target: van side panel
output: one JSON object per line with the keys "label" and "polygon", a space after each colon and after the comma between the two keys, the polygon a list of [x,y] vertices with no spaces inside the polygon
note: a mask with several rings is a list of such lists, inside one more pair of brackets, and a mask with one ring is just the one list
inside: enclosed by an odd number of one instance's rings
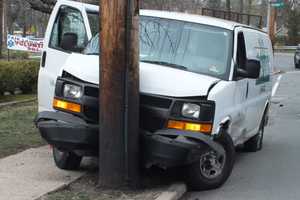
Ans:
{"label": "van side panel", "polygon": [[[218,134],[222,123],[224,123],[224,120],[230,121],[229,124],[228,131],[232,138],[235,145],[241,144],[257,133],[266,105],[270,102],[272,87],[273,56],[272,46],[268,35],[259,31],[247,28],[239,27],[235,30],[236,37],[239,32],[244,32],[246,48],[248,47],[247,52],[247,59],[255,59],[260,61],[262,66],[260,78],[258,80],[250,79],[242,79],[235,81],[222,81],[215,86],[210,93],[208,99],[216,102],[215,118],[214,123],[213,134]],[[237,41],[235,36],[235,42],[233,62],[235,63],[237,53]],[[249,45],[249,41],[253,43]],[[232,80],[234,79],[233,74],[232,75]]]}
{"label": "van side panel", "polygon": [[247,59],[252,59],[259,60],[261,64],[261,69],[260,76],[257,80],[249,79],[248,105],[247,106],[247,135],[244,136],[245,140],[251,137],[256,134],[258,130],[261,123],[262,117],[264,113],[265,107],[270,98],[272,85],[271,73],[272,58],[273,60],[272,53],[269,48],[269,43],[267,40],[267,35],[256,30],[248,29],[244,29],[245,40],[246,42]]}
{"label": "van side panel", "polygon": [[246,113],[244,107],[244,94],[243,89],[239,83],[234,81],[222,81],[216,85],[211,91],[208,97],[208,101],[209,100],[215,101],[216,105],[215,111],[215,115],[213,127],[213,134],[218,134],[222,123],[224,123],[224,120],[229,120],[228,134],[230,134],[235,145],[238,141],[238,140],[244,129]]}

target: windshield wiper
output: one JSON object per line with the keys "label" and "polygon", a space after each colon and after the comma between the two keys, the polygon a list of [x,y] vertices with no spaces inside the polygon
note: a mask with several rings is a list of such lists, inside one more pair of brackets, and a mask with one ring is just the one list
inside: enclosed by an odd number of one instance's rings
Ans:
{"label": "windshield wiper", "polygon": [[187,70],[187,66],[186,68],[185,66],[172,63],[161,61],[145,60],[139,60],[142,62],[148,63],[152,64],[161,65],[174,68],[183,70]]}
{"label": "windshield wiper", "polygon": [[99,53],[86,53],[86,55],[99,55]]}

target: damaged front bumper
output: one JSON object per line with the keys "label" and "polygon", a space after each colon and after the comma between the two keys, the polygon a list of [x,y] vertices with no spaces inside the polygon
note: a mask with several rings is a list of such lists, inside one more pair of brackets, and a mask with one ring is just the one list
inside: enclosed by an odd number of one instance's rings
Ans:
{"label": "damaged front bumper", "polygon": [[212,137],[204,134],[189,131],[185,131],[170,129],[166,129],[152,133],[144,131],[142,135],[143,162],[147,168],[153,166],[157,166],[163,168],[167,168],[180,166],[187,165],[191,163],[196,162],[204,152],[209,151],[215,151],[218,156],[224,156],[225,152],[224,148],[218,143],[215,142]]}
{"label": "damaged front bumper", "polygon": [[[141,156],[145,167],[157,166],[163,168],[168,168],[186,165],[194,162],[198,160],[204,151],[214,150],[219,156],[224,156],[225,152],[222,146],[214,141],[212,136],[196,132],[186,131],[171,129],[164,129],[154,132],[154,133],[142,130],[141,133]],[[87,151],[98,152],[99,138],[99,125],[89,124],[79,117],[63,112],[49,112],[45,111],[38,114],[35,121],[37,127],[38,127],[42,137],[50,144],[58,148],[70,151],[75,151],[80,150]]]}
{"label": "damaged front bumper", "polygon": [[50,144],[60,149],[71,151],[80,150],[93,151],[98,152],[98,145],[99,125],[89,124],[79,117],[67,113],[61,112],[50,112],[46,111],[38,114],[35,120],[35,123],[40,132],[41,136]]}

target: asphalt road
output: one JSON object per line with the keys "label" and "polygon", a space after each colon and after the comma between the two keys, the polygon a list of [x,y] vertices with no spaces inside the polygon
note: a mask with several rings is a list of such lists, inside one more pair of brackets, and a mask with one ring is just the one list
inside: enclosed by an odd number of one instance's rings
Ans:
{"label": "asphalt road", "polygon": [[255,153],[237,153],[236,164],[232,174],[227,183],[219,189],[210,191],[200,192],[191,192],[186,194],[183,200],[296,200],[300,199],[300,109],[300,71],[283,74],[278,90],[273,100],[270,123],[265,132],[264,147],[262,151]]}
{"label": "asphalt road", "polygon": [[285,71],[293,71],[295,69],[294,60],[294,54],[290,53],[275,53],[274,56],[274,65],[275,69],[277,69]]}

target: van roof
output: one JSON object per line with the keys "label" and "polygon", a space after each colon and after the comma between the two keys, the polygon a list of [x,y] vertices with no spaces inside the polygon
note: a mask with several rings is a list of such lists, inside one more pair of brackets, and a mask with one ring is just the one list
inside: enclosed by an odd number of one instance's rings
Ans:
{"label": "van roof", "polygon": [[78,2],[70,0],[57,0],[57,4],[58,6],[61,5],[67,5],[80,6],[84,6],[85,9],[92,11],[99,11],[99,6],[90,4],[84,3],[78,1]]}
{"label": "van roof", "polygon": [[[175,20],[191,22],[196,23],[208,25],[224,28],[230,30],[234,30],[234,28],[240,26],[258,30],[259,31],[264,32],[263,30],[259,29],[243,24],[232,21],[211,17],[193,14],[186,13],[165,11],[153,10],[145,10],[141,9],[140,12],[141,16],[159,17],[160,18],[171,19]],[[57,0],[58,4],[75,5],[84,5],[85,8],[89,10],[99,10],[99,7],[95,5],[88,4],[69,0]]]}
{"label": "van roof", "polygon": [[[143,16],[157,17],[161,18],[177,20],[182,21],[184,21],[196,23],[208,25],[219,27],[230,30],[234,30],[235,27],[240,26],[249,28],[254,29],[256,29],[250,26],[227,20],[225,20],[217,18],[205,16],[193,14],[166,11],[150,10],[141,10],[140,13]],[[262,30],[257,29],[258,30],[260,31]]]}

